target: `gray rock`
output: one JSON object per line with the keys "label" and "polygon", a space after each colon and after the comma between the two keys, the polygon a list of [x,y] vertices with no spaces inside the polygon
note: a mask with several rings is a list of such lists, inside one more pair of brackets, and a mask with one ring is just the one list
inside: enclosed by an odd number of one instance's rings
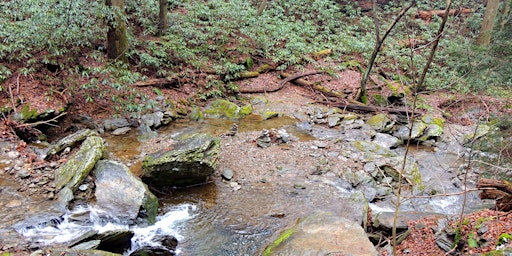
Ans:
{"label": "gray rock", "polygon": [[270,135],[268,130],[264,129],[261,134],[256,140],[256,142],[258,146],[263,148],[271,146],[271,140]]}
{"label": "gray rock", "polygon": [[[427,128],[427,124],[421,121],[415,121],[412,127],[411,138],[412,139],[419,139],[424,133]],[[402,140],[407,140],[409,136],[409,124],[405,125],[403,125],[392,135]]]}
{"label": "gray rock", "polygon": [[119,128],[113,131],[112,134],[118,136],[118,135],[122,135],[127,133],[132,129],[129,127],[123,127]]}
{"label": "gray rock", "polygon": [[338,115],[329,115],[329,118],[328,116],[327,120],[329,127],[333,127],[336,126],[341,119],[342,118]]}
{"label": "gray rock", "polygon": [[230,180],[233,178],[234,174],[234,172],[230,169],[224,169],[221,175],[222,177],[223,178],[229,181]]}
{"label": "gray rock", "polygon": [[[421,212],[399,212],[397,220],[397,230],[404,230],[408,229],[408,222],[412,221],[416,221],[424,217],[429,216],[445,217],[445,215],[437,213]],[[380,212],[372,214],[372,225],[376,228],[388,230],[392,230],[393,226],[395,214],[394,212]]]}
{"label": "gray rock", "polygon": [[377,251],[369,240],[360,224],[335,215],[330,213],[321,212],[306,217],[298,221],[296,225],[283,231],[265,250],[262,255],[333,255],[337,254],[350,255],[378,255]]}
{"label": "gray rock", "polygon": [[158,111],[150,114],[146,114],[142,116],[141,115],[140,122],[142,124],[144,124],[152,128],[159,128],[157,127],[161,126],[163,117],[164,117],[164,113],[160,111]]}
{"label": "gray rock", "polygon": [[98,160],[102,157],[105,150],[105,147],[103,139],[97,136],[89,136],[82,144],[79,150],[65,163],[56,170],[55,181],[56,189],[59,190],[66,186],[74,192],[87,176]]}
{"label": "gray rock", "polygon": [[402,143],[402,141],[395,137],[391,135],[382,133],[376,133],[375,138],[374,136],[373,142],[381,146],[389,149],[391,148],[395,148],[401,145]]}
{"label": "gray rock", "polygon": [[112,119],[108,119],[104,121],[103,125],[105,130],[110,131],[112,131],[119,128],[131,126],[127,119],[123,118],[114,118]]}
{"label": "gray rock", "polygon": [[109,214],[109,217],[125,221],[130,225],[140,214],[142,210],[150,223],[154,223],[157,212],[158,201],[154,195],[150,192],[148,188],[140,179],[130,172],[129,168],[123,164],[118,162],[106,160],[100,160],[96,165],[94,172],[96,188],[95,190],[96,206],[100,209]]}
{"label": "gray rock", "polygon": [[386,115],[381,113],[373,116],[369,118],[366,122],[369,126],[370,126],[375,130],[381,132],[385,132],[391,130],[393,126],[394,122],[392,122],[390,118]]}
{"label": "gray rock", "polygon": [[96,249],[99,245],[101,241],[102,240],[91,240],[86,242],[80,243],[70,248],[76,250],[81,250]]}
{"label": "gray rock", "polygon": [[208,176],[213,173],[216,167],[220,146],[220,140],[208,134],[194,134],[183,137],[168,150],[163,150],[150,154],[143,160],[142,167],[142,179],[149,184],[156,187],[177,186],[187,186],[205,182]]}
{"label": "gray rock", "polygon": [[131,239],[134,235],[133,231],[129,230],[121,230],[113,230],[104,232],[96,235],[91,238],[94,240],[101,240],[100,244],[98,247],[99,250],[102,250],[115,253],[122,253],[131,248]]}
{"label": "gray rock", "polygon": [[91,136],[99,136],[97,132],[89,129],[84,129],[78,131],[63,138],[49,148],[46,154],[45,159],[48,159],[54,155],[69,147],[72,147],[83,141],[87,138]]}

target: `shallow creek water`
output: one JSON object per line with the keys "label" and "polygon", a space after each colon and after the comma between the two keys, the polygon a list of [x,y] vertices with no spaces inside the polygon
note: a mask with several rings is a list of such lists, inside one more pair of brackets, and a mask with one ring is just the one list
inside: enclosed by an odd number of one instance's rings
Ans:
{"label": "shallow creek water", "polygon": [[[332,174],[316,175],[306,178],[302,175],[287,175],[285,167],[280,182],[247,182],[238,190],[234,190],[232,186],[219,178],[200,186],[174,190],[169,193],[154,193],[159,197],[160,209],[156,224],[149,227],[130,227],[136,232],[131,246],[139,246],[150,242],[152,236],[158,233],[166,233],[178,237],[178,255],[258,255],[280,230],[294,224],[297,219],[319,210],[328,211],[355,221],[360,221],[362,210],[352,205],[349,199],[353,191],[347,191],[336,175]],[[110,157],[129,165],[133,173],[140,174],[142,154],[141,146],[145,140],[159,136],[166,136],[190,131],[220,135],[226,132],[233,125],[233,121],[218,119],[208,119],[197,122],[176,122],[152,134],[141,135],[135,131],[121,136],[104,135]],[[456,191],[450,181],[459,163],[456,155],[443,152],[433,152],[427,149],[413,150],[412,154],[418,161],[422,175],[429,188],[445,193]],[[254,115],[237,122],[240,132],[286,127],[286,131],[302,142],[316,139],[295,128],[296,118],[282,117],[264,121]],[[452,214],[459,210],[461,196],[454,197],[422,198],[408,200],[403,206],[406,210],[447,213]],[[79,227],[69,226],[65,216],[57,231],[48,229],[45,234],[43,229],[26,231],[24,235],[46,239],[52,236],[71,236],[67,234],[53,234],[53,232],[71,231]],[[391,202],[383,200],[378,203],[369,205],[375,211],[392,211]],[[96,223],[93,228],[98,230],[124,228],[114,223]],[[476,198],[476,193],[470,197]]]}

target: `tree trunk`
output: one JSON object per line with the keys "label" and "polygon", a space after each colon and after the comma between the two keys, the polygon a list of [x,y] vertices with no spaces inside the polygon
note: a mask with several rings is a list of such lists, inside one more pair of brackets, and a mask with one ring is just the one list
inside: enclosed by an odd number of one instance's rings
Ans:
{"label": "tree trunk", "polygon": [[366,70],[363,74],[361,81],[360,87],[361,91],[356,99],[365,104],[367,103],[367,98],[366,85],[368,81],[372,68],[382,45],[384,41],[401,18],[405,15],[407,11],[415,5],[415,0],[408,6],[402,9],[401,11],[386,31],[382,37],[380,37],[380,25],[376,16],[375,12],[377,11],[376,8],[377,4],[375,0],[373,2],[373,8],[372,12],[375,25],[376,38],[376,42],[370,59]]}
{"label": "tree trunk", "polygon": [[477,42],[478,45],[487,46],[490,42],[494,24],[495,23],[495,19],[497,15],[500,0],[488,0],[482,24]]}
{"label": "tree trunk", "polygon": [[107,34],[107,55],[109,59],[116,60],[120,60],[127,63],[127,58],[125,54],[128,47],[128,44],[126,32],[126,25],[123,18],[124,6],[123,0],[105,0],[105,4],[110,8],[111,8],[114,14],[112,20],[107,21],[109,28]]}
{"label": "tree trunk", "polygon": [[168,11],[167,4],[167,0],[159,0],[159,33],[158,31],[159,36],[161,36],[165,34],[167,27],[167,17]]}
{"label": "tree trunk", "polygon": [[260,16],[263,12],[266,7],[268,0],[262,0],[258,8],[257,12],[257,16]]}

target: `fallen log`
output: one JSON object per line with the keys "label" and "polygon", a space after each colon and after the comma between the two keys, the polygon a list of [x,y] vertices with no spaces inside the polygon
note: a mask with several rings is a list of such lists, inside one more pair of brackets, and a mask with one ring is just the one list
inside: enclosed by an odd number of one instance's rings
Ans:
{"label": "fallen log", "polygon": [[486,189],[481,192],[480,197],[482,199],[492,199],[496,200],[496,209],[502,211],[507,211],[507,212],[512,210],[512,183],[504,180],[498,180],[492,179],[482,178],[478,180],[476,187],[482,189]]}
{"label": "fallen log", "polygon": [[509,194],[512,194],[512,182],[510,182],[503,180],[499,180],[484,178],[480,178],[477,183],[476,186],[478,188],[494,188],[501,191],[505,192]]}
{"label": "fallen log", "polygon": [[[372,112],[385,112],[395,114],[406,115],[410,115],[412,111],[405,109],[401,109],[384,107],[368,106],[356,101],[351,99],[347,99],[344,94],[330,89],[323,86],[319,84],[312,83],[303,79],[292,76],[288,73],[282,72],[280,76],[287,77],[283,82],[288,80],[298,84],[302,86],[308,86],[329,96],[333,96],[339,98],[347,103],[342,103],[336,107],[340,107],[339,108],[353,111]],[[415,115],[419,115],[423,113],[417,110]]]}
{"label": "fallen log", "polygon": [[154,86],[165,87],[174,87],[178,85],[178,79],[176,78],[156,78],[154,79],[149,79],[145,81],[140,81],[133,84],[134,85],[140,87]]}
{"label": "fallen log", "polygon": [[[430,22],[432,18],[432,16],[436,16],[443,17],[446,11],[444,10],[431,10],[427,11],[418,11],[416,15],[416,17],[426,21]],[[473,11],[469,8],[462,8],[458,9],[455,9],[449,10],[449,15],[452,16],[462,14],[467,14],[472,12]]]}

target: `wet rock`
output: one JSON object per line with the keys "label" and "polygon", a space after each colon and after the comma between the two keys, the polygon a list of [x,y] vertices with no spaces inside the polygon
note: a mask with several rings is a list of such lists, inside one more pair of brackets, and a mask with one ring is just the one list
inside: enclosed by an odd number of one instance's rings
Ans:
{"label": "wet rock", "polygon": [[278,112],[270,111],[266,111],[261,114],[262,118],[262,120],[266,120],[280,116]]}
{"label": "wet rock", "polygon": [[114,118],[112,119],[108,119],[104,121],[103,126],[105,130],[110,131],[116,130],[116,129],[124,127],[128,127],[131,125],[129,121],[125,118]]}
{"label": "wet rock", "polygon": [[96,249],[99,245],[101,242],[101,240],[91,240],[86,242],[80,243],[72,247],[71,248],[71,249],[78,250],[83,250]]}
{"label": "wet rock", "polygon": [[114,253],[100,250],[85,250],[67,249],[53,248],[39,255],[50,256],[60,256],[64,255],[69,256],[81,256],[85,255],[90,256],[121,256],[121,254]]}
{"label": "wet rock", "polygon": [[[384,158],[376,159],[374,163],[389,177],[391,177],[396,183],[399,179],[399,172],[402,170],[403,158],[404,157],[399,156],[395,157],[388,157]],[[409,158],[407,158],[403,174],[403,182],[407,182],[415,187],[415,189],[423,190],[424,186],[422,178],[417,162]],[[380,176],[379,174],[375,177],[379,183],[389,183],[380,178],[387,178]]]}
{"label": "wet rock", "polygon": [[225,180],[229,180],[228,181],[232,179],[234,175],[234,172],[230,169],[224,169],[221,175]]}
{"label": "wet rock", "polygon": [[65,149],[69,147],[69,148],[73,147],[87,138],[91,136],[99,136],[97,132],[89,129],[84,129],[78,131],[63,138],[49,148],[44,158],[47,159],[51,158],[53,155],[57,154]]}
{"label": "wet rock", "polygon": [[140,214],[141,210],[148,219],[149,223],[154,223],[156,218],[158,203],[157,198],[150,192],[148,188],[139,178],[132,174],[127,166],[118,162],[106,160],[101,160],[97,162],[94,172],[96,189],[95,190],[96,206],[106,212],[111,217],[125,221],[130,225]]}
{"label": "wet rock", "polygon": [[187,186],[205,182],[207,177],[215,171],[220,147],[220,140],[208,134],[195,134],[182,137],[178,142],[170,146],[171,149],[162,150],[149,155],[143,160],[142,167],[142,180],[155,187],[178,186]]}
{"label": "wet rock", "polygon": [[74,192],[94,167],[97,161],[102,157],[105,150],[105,147],[103,139],[97,136],[90,136],[83,142],[79,150],[65,163],[56,170],[55,181],[56,189],[59,190],[66,186],[68,188]]}
{"label": "wet rock", "polygon": [[95,235],[91,238],[94,240],[101,240],[100,245],[99,243],[98,249],[101,250],[116,253],[122,253],[130,249],[131,245],[131,239],[134,235],[133,231],[129,230],[113,230],[111,231],[107,231],[103,233]]}
{"label": "wet rock", "polygon": [[131,127],[123,127],[116,129],[111,133],[114,135],[119,136],[117,135],[122,135],[128,133],[131,129]]}
{"label": "wet rock", "polygon": [[402,143],[402,141],[395,137],[388,134],[380,133],[376,133],[375,138],[374,136],[373,142],[383,147],[388,149],[395,148],[401,145]]}
{"label": "wet rock", "polygon": [[369,240],[364,231],[358,223],[337,216],[331,213],[320,212],[306,217],[298,221],[296,225],[283,231],[264,251],[262,255],[266,256],[271,255],[333,255],[339,253],[346,255],[378,255],[373,245]]}
{"label": "wet rock", "polygon": [[222,118],[235,119],[239,119],[248,115],[252,112],[252,105],[249,104],[244,106],[240,107],[234,103],[221,99],[217,99],[211,103],[205,108],[204,113],[206,116],[214,118]]}
{"label": "wet rock", "polygon": [[312,124],[310,122],[304,121],[303,122],[299,122],[294,125],[300,130],[306,132],[304,133],[308,133],[312,132],[313,128]]}

